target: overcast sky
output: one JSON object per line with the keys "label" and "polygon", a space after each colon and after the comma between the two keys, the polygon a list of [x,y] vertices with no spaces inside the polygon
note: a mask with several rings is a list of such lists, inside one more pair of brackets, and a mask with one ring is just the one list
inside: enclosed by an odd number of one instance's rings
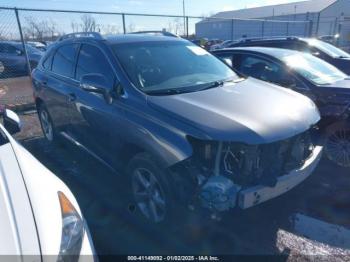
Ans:
{"label": "overcast sky", "polygon": [[[0,6],[21,7],[53,9],[66,9],[83,10],[100,11],[121,12],[144,13],[167,14],[182,14],[182,0],[96,0],[18,0],[0,0]],[[206,15],[221,11],[254,7],[282,3],[296,2],[299,0],[215,0],[185,0],[187,14],[195,16]]]}

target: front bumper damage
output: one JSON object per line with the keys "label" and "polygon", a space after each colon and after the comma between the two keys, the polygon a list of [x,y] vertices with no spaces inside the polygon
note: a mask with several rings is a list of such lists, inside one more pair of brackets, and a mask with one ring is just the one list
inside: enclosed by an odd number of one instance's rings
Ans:
{"label": "front bumper damage", "polygon": [[[242,209],[246,209],[274,198],[285,193],[299,184],[312,174],[321,158],[322,152],[322,146],[315,146],[313,149],[311,154],[300,167],[298,167],[289,171],[285,174],[277,177],[276,182],[273,186],[269,185],[260,184],[241,186],[236,184],[230,179],[222,174],[217,174],[210,177],[201,188],[201,191],[199,196],[202,207],[207,208],[215,212],[219,212],[226,211],[232,208],[238,207]],[[269,175],[273,176],[276,174],[271,174]]]}
{"label": "front bumper damage", "polygon": [[312,174],[312,173],[318,164],[321,158],[322,152],[322,147],[317,145],[314,149],[312,154],[309,159],[306,160],[303,166],[298,169],[292,170],[288,174],[278,177],[276,185],[273,187],[264,186],[260,185],[255,186],[244,189],[238,192],[238,201],[237,205],[242,209],[246,209],[272,199],[285,193],[299,184]]}

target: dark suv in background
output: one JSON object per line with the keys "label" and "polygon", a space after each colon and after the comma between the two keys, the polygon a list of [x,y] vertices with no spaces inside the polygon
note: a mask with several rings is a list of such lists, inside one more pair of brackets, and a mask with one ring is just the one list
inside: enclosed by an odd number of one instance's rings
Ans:
{"label": "dark suv in background", "polygon": [[[25,54],[22,43],[18,42],[10,41],[0,41],[0,78],[24,75],[28,75],[28,68],[26,60]],[[32,69],[36,67],[43,53],[39,50],[27,44],[26,43],[26,48],[31,68]]]}
{"label": "dark suv in background", "polygon": [[245,79],[236,74],[225,64],[203,49],[181,38],[136,34],[113,36],[105,38],[96,33],[70,34],[62,38],[48,51],[32,74],[36,105],[44,134],[48,141],[53,142],[60,136],[89,153],[108,166],[124,175],[128,187],[138,209],[144,217],[156,223],[179,217],[176,207],[202,206],[216,213],[236,207],[245,209],[281,195],[306,179],[312,172],[320,159],[322,148],[314,142],[314,127],[320,118],[316,105],[305,96],[255,79]]}
{"label": "dark suv in background", "polygon": [[333,65],[345,73],[350,75],[350,54],[331,44],[314,38],[285,37],[279,38],[273,38],[251,39],[245,39],[239,42],[231,44],[227,47],[251,47],[255,46],[281,48],[295,50],[309,53]]}
{"label": "dark suv in background", "polygon": [[247,77],[252,77],[288,88],[303,94],[307,96],[315,102],[320,111],[322,118],[319,124],[320,129],[325,136],[326,145],[325,150],[329,158],[340,166],[350,167],[350,77],[332,65],[310,54],[296,51],[277,48],[255,47],[241,47],[239,48],[231,48],[214,51],[213,53],[230,65],[238,72]]}

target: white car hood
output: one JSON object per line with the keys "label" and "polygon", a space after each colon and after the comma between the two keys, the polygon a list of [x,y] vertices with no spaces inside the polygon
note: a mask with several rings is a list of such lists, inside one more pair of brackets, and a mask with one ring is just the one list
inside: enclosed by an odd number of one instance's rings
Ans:
{"label": "white car hood", "polygon": [[[74,206],[78,213],[82,216],[79,206],[75,198],[67,186],[63,182],[44,166],[22,146],[10,136],[6,130],[0,124],[0,127],[7,135],[10,141],[13,152],[18,163],[17,165],[22,182],[26,189],[27,194],[27,198],[30,203],[32,211],[32,216],[35,220],[35,225],[29,223],[26,216],[19,217],[17,223],[28,223],[31,228],[36,229],[36,232],[33,231],[21,232],[26,235],[30,234],[37,239],[36,241],[40,243],[40,248],[32,249],[28,248],[28,252],[22,248],[20,254],[41,254],[43,261],[55,261],[55,256],[59,254],[60,249],[62,230],[62,220],[61,209],[58,196],[58,191],[62,192]],[[88,232],[85,232],[80,255],[90,255],[87,257],[93,260],[94,248],[90,238],[88,236]],[[17,195],[17,188],[14,188]],[[9,254],[18,254],[10,252]],[[21,239],[20,243],[23,245]]]}
{"label": "white car hood", "polygon": [[38,259],[40,260],[40,251],[38,238],[33,214],[23,178],[15,155],[12,147],[10,143],[0,146],[0,255],[19,255],[23,254],[28,255],[39,255]]}

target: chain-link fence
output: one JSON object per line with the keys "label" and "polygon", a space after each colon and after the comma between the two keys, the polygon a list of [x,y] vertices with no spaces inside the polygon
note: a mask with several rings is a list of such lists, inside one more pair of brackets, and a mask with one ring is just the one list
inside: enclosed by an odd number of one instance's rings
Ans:
{"label": "chain-link fence", "polygon": [[68,33],[94,31],[103,34],[121,34],[139,31],[166,31],[190,39],[205,39],[235,40],[247,37],[301,36],[306,36],[346,32],[350,32],[350,22],[344,21],[331,21],[328,31],[323,32],[324,28],[321,23],[315,24],[314,20],[306,21],[284,21],[280,18],[268,19],[232,19],[213,17],[178,16],[142,14],[129,14],[123,13],[53,10],[22,9],[0,7],[0,105],[13,106],[32,103],[32,93],[30,77],[30,72],[34,68],[49,45],[61,36]]}

